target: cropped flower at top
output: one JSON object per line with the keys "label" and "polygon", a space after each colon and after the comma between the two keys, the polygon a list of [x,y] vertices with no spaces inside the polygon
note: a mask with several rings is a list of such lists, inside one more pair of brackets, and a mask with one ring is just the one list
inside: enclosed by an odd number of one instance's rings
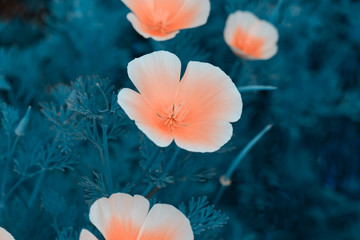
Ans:
{"label": "cropped flower at top", "polygon": [[[107,198],[98,199],[90,208],[90,220],[102,234],[106,240],[117,240],[121,239],[128,240],[194,240],[193,232],[189,221],[185,215],[173,206],[166,204],[156,204],[149,210],[149,201],[145,198],[139,195],[132,196],[128,194],[120,193],[116,193]],[[80,240],[96,240],[97,238],[87,230],[83,229],[80,235]]]}
{"label": "cropped flower at top", "polygon": [[226,42],[234,53],[240,57],[249,60],[267,60],[274,56],[278,50],[277,43],[279,37],[277,29],[270,23],[259,19],[253,14],[250,12],[237,11],[234,13],[230,14],[226,22],[224,33],[224,37]]}
{"label": "cropped flower at top", "polygon": [[0,240],[14,240],[13,236],[9,233],[3,228],[0,227]]}
{"label": "cropped flower at top", "polygon": [[161,41],[167,40],[175,37],[179,30],[197,27],[206,24],[210,11],[210,0],[121,0],[132,12],[127,15],[127,19],[129,20],[136,31],[145,38],[153,38],[154,40]]}
{"label": "cropped flower at top", "polygon": [[219,68],[207,63],[190,61],[180,82],[181,68],[181,63],[178,57],[164,50],[145,55],[130,62],[128,66],[128,76],[141,94],[127,88],[122,89],[118,95],[118,103],[146,136],[160,147],[166,147],[174,140],[179,147],[194,152],[214,152],[230,140],[233,131],[232,126],[229,122],[234,122],[240,119],[242,111],[242,101],[241,96],[235,85],[227,75]]}

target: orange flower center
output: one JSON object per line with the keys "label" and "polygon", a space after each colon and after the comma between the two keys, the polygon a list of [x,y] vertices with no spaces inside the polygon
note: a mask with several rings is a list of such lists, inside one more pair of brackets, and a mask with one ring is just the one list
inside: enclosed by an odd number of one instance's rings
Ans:
{"label": "orange flower center", "polygon": [[165,30],[167,29],[167,23],[169,15],[169,12],[166,10],[160,10],[162,9],[158,10],[154,13],[151,23],[149,23],[148,27],[151,31],[155,31],[163,33],[167,33],[169,31]]}
{"label": "orange flower center", "polygon": [[136,240],[140,229],[136,227],[130,222],[124,222],[115,217],[114,216],[112,220],[110,223],[106,232],[106,240]]}
{"label": "orange flower center", "polygon": [[184,106],[184,102],[181,102],[183,103],[177,105],[176,103],[168,110],[168,114],[164,117],[165,121],[164,123],[168,128],[172,130],[174,127],[178,127],[183,125],[185,125],[181,123],[185,118],[189,111]]}
{"label": "orange flower center", "polygon": [[240,50],[244,53],[250,56],[258,58],[262,56],[262,48],[264,43],[264,39],[262,38],[257,37],[247,33],[240,28],[237,28],[237,29],[234,36],[233,42],[233,46],[238,49]]}

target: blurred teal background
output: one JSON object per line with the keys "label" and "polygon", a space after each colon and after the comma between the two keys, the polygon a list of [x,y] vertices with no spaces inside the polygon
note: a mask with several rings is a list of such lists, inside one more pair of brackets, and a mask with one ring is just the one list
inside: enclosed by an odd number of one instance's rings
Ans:
{"label": "blurred teal background", "polygon": [[[211,0],[211,13],[206,25],[194,29],[184,30],[172,40],[161,42],[145,39],[136,33],[125,17],[129,11],[120,0],[0,0],[0,96],[2,127],[0,134],[0,181],[3,195],[0,199],[0,224],[18,239],[78,239],[79,231],[85,227],[98,234],[88,220],[88,205],[98,198],[119,191],[141,194],[151,182],[160,188],[154,196],[153,201],[185,206],[198,208],[190,220],[196,234],[194,239],[265,240],[301,239],[360,240],[360,8],[360,0]],[[219,152],[211,154],[196,154],[182,151],[175,170],[165,177],[162,173],[164,164],[171,158],[176,146],[160,149],[147,140],[116,104],[116,94],[121,87],[132,87],[126,71],[127,63],[136,57],[161,49],[175,53],[182,60],[183,68],[190,59],[207,62],[219,67],[229,75],[238,87],[253,85],[276,86],[277,90],[243,92],[244,111],[241,120],[234,125],[234,137]],[[224,41],[223,32],[227,16],[237,10],[247,10],[274,24],[279,32],[279,50],[276,56],[267,61],[244,61],[234,55]],[[247,143],[268,124],[274,125],[242,161],[234,174],[231,186],[227,187],[215,210],[210,207],[220,187],[219,178]],[[103,125],[108,125],[109,148],[114,186],[113,192],[104,186],[100,154],[104,147],[94,132],[103,133]],[[29,106],[33,106],[24,136],[18,137],[13,133]],[[104,105],[108,107],[105,112],[99,108]],[[203,195],[207,197],[208,204],[202,200]],[[206,219],[200,217],[205,213],[209,213]]]}

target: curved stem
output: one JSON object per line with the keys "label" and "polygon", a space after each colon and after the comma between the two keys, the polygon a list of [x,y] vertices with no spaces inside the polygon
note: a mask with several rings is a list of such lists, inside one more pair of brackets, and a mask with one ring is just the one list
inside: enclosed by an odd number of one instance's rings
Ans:
{"label": "curved stem", "polygon": [[[178,146],[177,148],[174,153],[174,154],[166,166],[160,178],[164,178],[166,175],[173,167],[176,161],[181,150]],[[149,194],[153,192],[154,192],[150,197],[154,194],[155,194],[158,189],[158,188],[156,185],[155,188],[153,183],[150,183],[146,190],[144,191],[142,195],[145,196],[151,195]]]}
{"label": "curved stem", "polygon": [[174,154],[168,163],[166,167],[163,172],[162,177],[166,177],[164,176],[173,168],[173,164],[174,165],[181,150],[178,146],[176,150],[175,150]]}
{"label": "curved stem", "polygon": [[146,196],[154,189],[153,186],[154,184],[153,183],[149,183],[148,187],[146,188],[142,195],[142,196]]}
{"label": "curved stem", "polygon": [[45,171],[42,171],[36,182],[36,184],[32,192],[31,196],[29,200],[28,205],[30,207],[32,206],[38,194],[42,183],[45,176]]}
{"label": "curved stem", "polygon": [[[263,136],[272,128],[272,124],[269,124],[248,143],[238,155],[234,160],[230,166],[225,174],[224,181],[230,181],[231,178],[233,173],[238,166],[241,162],[242,160],[247,154]],[[214,204],[216,205],[220,200],[223,194],[225,189],[228,185],[226,185],[222,184],[214,200]]]}
{"label": "curved stem", "polygon": [[274,23],[279,20],[279,16],[281,15],[280,12],[283,5],[285,1],[286,0],[278,0],[278,2],[275,8],[270,16],[270,21]]}
{"label": "curved stem", "polygon": [[233,173],[242,160],[246,155],[255,145],[272,127],[271,123],[270,125],[268,125],[259,133],[251,140],[239,154],[236,158],[232,163],[227,171],[225,175],[225,179],[231,179],[231,177]]}
{"label": "curved stem", "polygon": [[134,182],[133,187],[135,187],[148,171],[155,161],[160,151],[160,148],[157,148],[156,153],[154,155],[147,163],[144,170],[140,173],[142,174],[138,174]]}
{"label": "curved stem", "polygon": [[19,136],[17,136],[14,141],[13,145],[10,148],[10,143],[8,148],[10,151],[7,157],[6,156],[6,161],[4,170],[3,175],[1,186],[0,199],[2,199],[5,195],[5,190],[8,174],[10,167],[10,161],[15,150],[19,140]]}
{"label": "curved stem", "polygon": [[108,188],[109,193],[112,193],[113,191],[113,184],[112,180],[111,167],[109,153],[108,140],[107,131],[107,127],[106,125],[102,125],[103,145],[103,150],[104,154],[102,159],[103,161],[104,173]]}
{"label": "curved stem", "polygon": [[248,86],[239,87],[238,89],[241,93],[245,92],[258,91],[270,91],[275,90],[278,88],[274,86],[258,85],[250,85]]}
{"label": "curved stem", "polygon": [[236,59],[236,60],[232,67],[229,75],[232,80],[235,81],[236,81],[236,76],[238,72],[239,68],[241,64],[240,65],[241,61],[238,59]]}
{"label": "curved stem", "polygon": [[18,180],[12,187],[8,192],[4,198],[4,201],[6,201],[11,195],[20,185],[26,178],[23,176],[21,176]]}
{"label": "curved stem", "polygon": [[224,192],[226,187],[222,185],[213,202],[214,205],[216,206],[220,200]]}

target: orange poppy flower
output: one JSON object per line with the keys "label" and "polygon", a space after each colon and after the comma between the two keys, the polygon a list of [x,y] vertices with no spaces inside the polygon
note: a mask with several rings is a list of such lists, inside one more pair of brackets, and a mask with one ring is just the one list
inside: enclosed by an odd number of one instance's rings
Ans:
{"label": "orange poppy flower", "polygon": [[[194,240],[193,232],[189,221],[185,215],[173,206],[166,204],[156,204],[149,210],[149,201],[145,198],[139,195],[132,196],[128,194],[120,193],[116,193],[107,198],[98,199],[91,207],[89,216],[91,221],[103,235],[106,240],[116,240],[120,239],[133,240]],[[80,235],[80,240],[96,240],[97,238],[87,230],[83,229]]]}
{"label": "orange poppy flower", "polygon": [[234,53],[240,57],[249,60],[267,60],[274,56],[278,50],[277,43],[279,37],[277,29],[270,23],[263,20],[258,19],[255,15],[250,12],[237,11],[234,13],[230,14],[226,22],[224,33],[224,37],[226,42]]}
{"label": "orange poppy flower", "polygon": [[175,37],[179,30],[197,27],[206,24],[210,11],[210,4],[209,0],[121,0],[132,12],[127,15],[127,19],[129,20],[136,31],[145,38],[153,38],[154,40],[161,41],[167,40]]}
{"label": "orange poppy flower", "polygon": [[170,52],[158,51],[143,56],[132,61],[128,65],[128,76],[141,94],[127,88],[122,89],[118,95],[118,103],[146,136],[160,147],[166,147],[174,140],[179,147],[194,152],[214,152],[230,140],[233,131],[231,123],[239,120],[242,112],[242,101],[241,96],[235,85],[227,75],[219,68],[207,63],[190,61],[180,82],[181,64],[179,58]]}
{"label": "orange poppy flower", "polygon": [[14,240],[13,236],[9,233],[3,228],[0,227],[0,240]]}

